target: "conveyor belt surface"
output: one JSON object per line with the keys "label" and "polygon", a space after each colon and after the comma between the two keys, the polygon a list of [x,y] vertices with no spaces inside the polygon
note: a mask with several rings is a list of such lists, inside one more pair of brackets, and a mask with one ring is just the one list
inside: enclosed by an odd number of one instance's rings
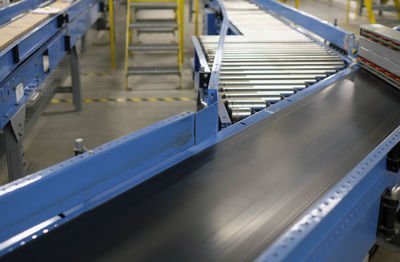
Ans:
{"label": "conveyor belt surface", "polygon": [[45,260],[56,261],[97,261],[241,261],[254,259],[318,199],[349,172],[372,150],[400,124],[400,92],[383,81],[361,69],[237,134],[182,162],[120,196],[29,243],[4,257],[3,261],[41,261]]}

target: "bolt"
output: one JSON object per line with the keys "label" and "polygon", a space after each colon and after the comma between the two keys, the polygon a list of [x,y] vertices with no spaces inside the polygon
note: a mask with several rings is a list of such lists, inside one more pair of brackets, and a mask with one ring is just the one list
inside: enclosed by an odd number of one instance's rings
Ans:
{"label": "bolt", "polygon": [[204,88],[207,88],[208,84],[206,83],[203,84]]}
{"label": "bolt", "polygon": [[208,74],[204,74],[204,78],[208,78]]}

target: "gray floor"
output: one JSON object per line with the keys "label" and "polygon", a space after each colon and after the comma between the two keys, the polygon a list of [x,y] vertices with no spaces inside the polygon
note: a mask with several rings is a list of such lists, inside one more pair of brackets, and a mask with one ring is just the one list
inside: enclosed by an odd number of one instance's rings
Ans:
{"label": "gray floor", "polygon": [[[39,170],[73,156],[74,139],[80,137],[84,138],[87,147],[92,148],[184,111],[195,111],[195,103],[193,99],[188,101],[162,102],[132,102],[84,103],[82,112],[75,112],[72,103],[52,103],[48,105],[41,116],[35,123],[25,137],[24,144],[26,160],[31,172]],[[174,76],[162,77],[133,77],[129,82],[130,91],[125,91],[123,74],[124,62],[124,43],[125,33],[124,29],[125,7],[120,6],[117,12],[117,69],[111,71],[108,33],[104,31],[97,33],[91,33],[88,37],[93,43],[82,57],[80,61],[83,98],[91,99],[110,98],[159,98],[168,97],[172,98],[183,97],[194,99],[195,95],[191,72],[190,60],[193,56],[193,49],[190,38],[194,31],[194,24],[188,21],[187,7],[185,10],[185,54],[183,84],[182,89],[177,89],[179,85],[178,77]],[[345,1],[341,0],[322,1],[310,0],[301,0],[300,9],[332,22],[337,18],[339,26],[358,34],[360,24],[369,23],[365,15],[357,20],[351,19],[349,23],[345,24]],[[168,64],[175,63],[175,56],[160,54],[135,55],[135,63],[150,63]],[[381,247],[372,261],[400,261],[400,256]],[[383,17],[376,16],[378,22],[382,21],[391,26],[398,23],[396,14],[384,13]],[[57,94],[53,99],[71,99],[69,94]],[[55,74],[65,73],[68,69],[64,62],[64,66],[59,67]],[[68,86],[71,79],[67,78],[64,85]],[[291,0],[287,3],[292,6],[295,2]],[[0,182],[5,180],[4,174]],[[355,6],[352,2],[353,11]]]}
{"label": "gray floor", "polygon": [[[124,40],[125,36],[124,25],[125,6],[120,6],[118,10],[117,29],[117,70],[111,70],[108,32],[103,31],[96,35],[92,36],[93,43],[83,55],[80,61],[82,89],[82,95],[84,99],[116,98],[177,98],[181,97],[190,98],[190,101],[160,102],[132,102],[84,103],[82,112],[74,112],[74,106],[70,103],[50,103],[29,133],[25,137],[24,144],[27,166],[33,166],[32,171],[39,170],[73,156],[74,139],[80,137],[85,138],[85,143],[88,148],[93,148],[111,140],[127,134],[179,113],[187,111],[195,111],[194,93],[190,62],[193,55],[190,38],[193,34],[193,23],[186,21],[185,26],[185,43],[183,85],[182,89],[178,89],[179,85],[179,76],[173,76],[152,77],[140,76],[130,77],[129,86],[133,91],[126,91],[124,85]],[[137,54],[132,57],[136,64],[142,63],[151,64],[176,64],[176,54],[149,54],[145,55]],[[57,94],[53,99],[70,99],[72,95],[66,94]],[[68,86],[71,81],[68,77],[63,85]],[[155,36],[156,42],[160,37]]]}

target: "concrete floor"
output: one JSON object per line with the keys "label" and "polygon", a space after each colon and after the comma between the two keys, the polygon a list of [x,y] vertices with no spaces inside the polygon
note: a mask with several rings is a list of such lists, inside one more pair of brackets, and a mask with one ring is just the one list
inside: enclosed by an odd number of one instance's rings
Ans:
{"label": "concrete floor", "polygon": [[[194,92],[191,70],[190,60],[193,56],[193,50],[190,39],[193,34],[194,25],[187,20],[185,24],[185,42],[183,84],[183,88],[179,90],[179,76],[137,76],[129,78],[129,86],[133,91],[126,91],[124,84],[124,39],[125,7],[121,6],[117,9],[118,14],[116,35],[117,41],[117,70],[111,70],[108,32],[103,31],[93,36],[93,45],[89,47],[80,59],[82,94],[83,99],[118,98],[177,98],[181,97],[190,98],[190,101],[160,102],[130,102],[84,103],[82,112],[75,112],[73,104],[69,103],[50,103],[24,140],[27,166],[31,166],[31,172],[42,169],[73,156],[74,140],[79,137],[84,138],[87,147],[92,148],[132,132],[179,113],[187,111],[195,111]],[[137,63],[145,62],[147,64],[176,64],[176,54],[140,54],[134,55],[133,60]],[[54,99],[71,99],[71,94],[56,94]],[[63,86],[71,85],[69,76]],[[155,36],[156,42],[161,36]],[[169,37],[163,34],[162,38]]]}
{"label": "concrete floor", "polygon": [[[74,140],[79,137],[84,138],[87,147],[92,148],[127,134],[184,111],[195,111],[194,92],[191,70],[190,60],[193,56],[193,48],[190,39],[194,31],[194,24],[188,21],[187,8],[185,8],[185,54],[183,81],[183,89],[177,89],[179,84],[177,76],[150,77],[140,76],[131,78],[128,85],[132,90],[127,92],[124,88],[124,33],[125,6],[120,6],[117,11],[117,70],[110,70],[110,58],[108,32],[91,33],[90,38],[93,43],[80,59],[82,90],[83,98],[93,99],[108,98],[143,98],[184,97],[192,99],[188,101],[162,102],[128,102],[84,103],[82,112],[75,112],[72,103],[52,103],[48,105],[41,116],[35,123],[25,137],[24,144],[26,161],[31,173],[44,168],[73,156]],[[337,17],[339,26],[358,34],[360,24],[368,23],[365,15],[357,20],[351,19],[349,23],[345,24],[345,13],[346,3],[342,0],[321,1],[311,0],[301,0],[300,9],[331,22]],[[135,61],[160,64],[175,64],[175,56],[160,54],[135,55]],[[400,261],[400,256],[381,247],[371,261]],[[397,24],[397,17],[393,14],[384,13],[383,20],[391,26]],[[57,69],[56,74],[65,73],[68,69],[65,63]],[[71,99],[69,94],[57,94],[53,99]],[[68,86],[71,79],[66,78],[64,85]],[[292,6],[295,2],[291,0],[287,3]],[[0,182],[5,180],[4,174]],[[376,16],[379,22],[380,18]]]}

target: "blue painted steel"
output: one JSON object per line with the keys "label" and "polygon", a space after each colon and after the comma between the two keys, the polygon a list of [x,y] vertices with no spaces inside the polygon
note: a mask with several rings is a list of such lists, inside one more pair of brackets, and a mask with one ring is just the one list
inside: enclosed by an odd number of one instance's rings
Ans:
{"label": "blue painted steel", "polygon": [[[4,80],[4,78],[12,73],[19,65],[23,63],[23,60],[30,56],[33,52],[39,48],[52,37],[58,32],[63,29],[57,27],[57,17],[52,17],[34,30],[28,33],[20,38],[16,41],[0,52],[0,81]],[[14,61],[13,56],[13,49],[18,45],[19,55],[19,61]]]}
{"label": "blue painted steel", "polygon": [[91,0],[87,0],[78,2],[70,8],[69,15],[69,20],[68,26],[71,44],[69,45],[74,46],[78,40],[82,37],[95,21],[99,18],[100,10],[100,6],[98,2],[94,2]]}
{"label": "blue painted steel", "polygon": [[35,8],[47,0],[25,0],[15,3],[10,5],[10,6],[0,9],[0,25],[1,25],[9,21],[14,17],[18,15],[27,11]]}
{"label": "blue painted steel", "polygon": [[[0,188],[0,210],[7,210],[7,215],[0,220],[0,243],[32,227],[60,214],[80,213],[108,199],[145,180],[176,163],[175,157],[181,158],[180,154],[195,144],[195,115],[191,113],[184,113],[165,120],[154,125],[101,146],[97,148],[91,153],[83,154],[9,184]],[[4,254],[8,248],[0,250],[0,254]],[[13,243],[14,248],[19,243]],[[204,141],[206,136],[201,136]],[[64,222],[59,220],[58,224]]]}
{"label": "blue painted steel", "polygon": [[209,106],[195,114],[195,144],[199,144],[207,139],[211,137],[215,137],[216,132],[217,133],[219,125],[218,114],[218,104],[214,104]]}
{"label": "blue painted steel", "polygon": [[284,17],[296,24],[320,36],[324,39],[346,51],[350,57],[353,50],[356,46],[355,41],[355,35],[331,24],[325,21],[323,21],[313,16],[308,14],[286,5],[273,0],[254,0],[252,1],[260,6],[278,14],[279,15]]}
{"label": "blue painted steel", "polygon": [[[94,149],[92,153],[86,153],[70,159],[11,183],[0,188],[0,210],[7,210],[7,216],[0,221],[0,255],[4,254],[63,223],[129,189],[153,176],[214,144],[215,137],[218,127],[217,105],[212,105],[197,113],[184,113],[170,118]],[[28,207],[25,203],[31,203]]]}
{"label": "blue painted steel", "polygon": [[[65,38],[70,40],[69,46],[74,46],[76,42],[90,27],[101,15],[99,0],[81,0],[73,3],[70,7],[63,11],[63,14],[67,14],[70,22],[59,27],[57,24],[57,17],[52,17],[41,24],[34,30],[26,34],[0,52],[0,93],[2,101],[0,105],[0,130],[4,127],[21,106],[25,103],[33,92],[61,60],[67,53],[67,46],[65,46]],[[48,54],[49,66],[49,70],[44,73],[43,62],[43,55]],[[18,85],[23,85],[24,96],[18,101],[16,95]],[[18,50],[18,61],[15,61],[14,56],[16,47]]]}
{"label": "blue painted steel", "polygon": [[[2,103],[0,103],[0,127],[3,128],[18,110],[28,99],[34,91],[47,76],[53,67],[59,63],[62,58],[66,55],[64,36],[66,33],[66,27],[57,34],[45,45],[39,49],[27,59],[15,70],[0,83],[0,91],[2,99]],[[47,72],[44,71],[43,58],[46,51],[48,51],[50,67]],[[17,90],[19,85],[21,85],[24,93],[22,97],[17,102]]]}
{"label": "blue painted steel", "polygon": [[209,68],[205,53],[204,53],[200,43],[197,37],[193,35],[192,40],[194,48],[195,63],[194,70],[197,72],[203,72],[207,73],[211,72],[210,68]]}
{"label": "blue painted steel", "polygon": [[[3,254],[23,243],[67,221],[144,181],[150,177],[212,145],[227,138],[283,108],[328,85],[339,78],[357,69],[348,68],[290,97],[288,101],[275,104],[259,113],[216,133],[216,113],[217,105],[215,104],[196,114],[187,113],[171,118],[145,129],[114,141],[95,149],[92,155],[87,153],[71,159],[0,188],[0,210],[7,210],[7,215],[0,222],[0,243],[7,239],[17,236],[0,254]],[[384,171],[384,160],[387,153],[400,139],[400,127],[335,187],[302,218],[260,257],[259,261],[292,261],[317,259],[317,261],[333,259],[332,253],[344,252],[354,238],[363,235],[363,240],[357,242],[358,248],[352,248],[352,254],[342,260],[349,261],[365,254],[368,248],[375,239],[377,212],[379,196],[385,187],[393,183],[394,175]],[[32,205],[24,209],[17,208],[28,201]],[[40,224],[32,231],[28,229]],[[25,235],[18,234],[25,231]]]}
{"label": "blue painted steel", "polygon": [[[86,153],[14,182],[0,188],[0,210],[7,210],[7,215],[0,220],[0,243],[15,236],[0,253],[1,255],[39,235],[63,223],[129,189],[175,164],[236,133],[305,97],[357,69],[355,65],[329,77],[275,104],[260,112],[218,132],[216,116],[218,105],[212,102],[206,109],[195,114],[189,113],[179,115],[156,124],[150,127],[96,148],[93,154]],[[352,247],[351,252],[339,260],[353,261],[362,257],[375,240],[379,198],[384,188],[394,183],[395,175],[384,170],[384,160],[388,151],[400,140],[400,127],[390,136],[301,218],[270,247],[259,257],[260,261],[326,260],[337,261],[333,254],[344,254],[348,248]],[[51,42],[48,49],[57,53],[58,47],[62,47],[61,42]],[[352,245],[357,237],[357,246]]]}
{"label": "blue painted steel", "polygon": [[[221,31],[222,20],[218,19],[217,20],[216,12],[218,5],[215,4],[216,0],[214,0],[210,2],[210,5],[212,5],[212,8],[206,8],[204,12],[204,26],[205,30],[204,34],[207,35],[219,35]],[[227,30],[227,35],[241,35],[240,31],[233,25],[229,22],[228,32]]]}

